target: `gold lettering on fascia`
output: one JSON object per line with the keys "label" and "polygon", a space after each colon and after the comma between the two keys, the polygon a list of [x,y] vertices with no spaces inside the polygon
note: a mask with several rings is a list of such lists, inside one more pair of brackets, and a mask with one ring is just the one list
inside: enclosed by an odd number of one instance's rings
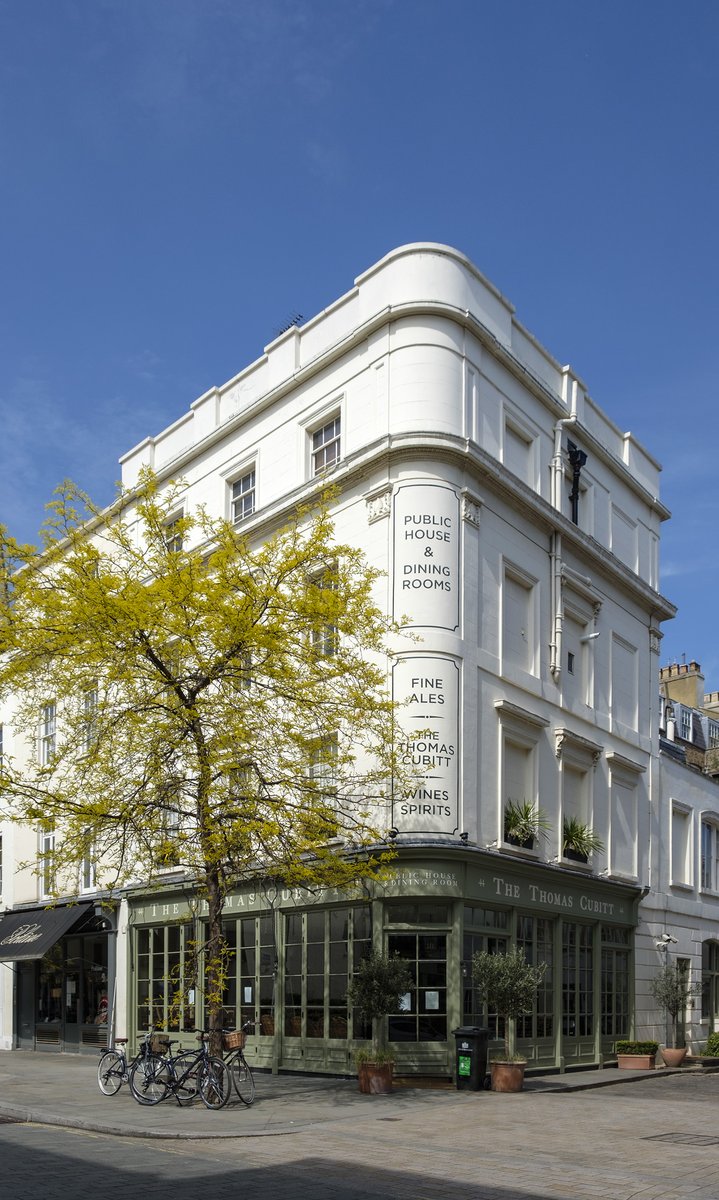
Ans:
{"label": "gold lettering on fascia", "polygon": [[20,925],[13,933],[6,936],[0,944],[5,945],[26,944],[30,944],[38,940],[42,935],[42,929],[39,923]]}
{"label": "gold lettering on fascia", "polygon": [[[529,897],[532,902],[570,911],[577,910],[591,915],[611,916],[615,914],[616,906],[614,902],[600,900],[585,894],[578,896],[578,904],[575,905],[576,896],[554,889],[546,888],[533,884],[528,884]],[[522,884],[494,875],[493,880],[496,896],[503,899],[522,900]]]}
{"label": "gold lettering on fascia", "polygon": [[455,873],[438,871],[402,869],[400,873],[402,883],[420,887],[428,885],[458,888],[460,883]]}

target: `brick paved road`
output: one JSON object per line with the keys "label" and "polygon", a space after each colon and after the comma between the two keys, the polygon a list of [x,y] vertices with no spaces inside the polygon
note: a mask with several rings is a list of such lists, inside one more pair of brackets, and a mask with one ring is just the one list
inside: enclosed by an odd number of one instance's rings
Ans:
{"label": "brick paved road", "polygon": [[0,1194],[4,1200],[68,1200],[86,1196],[99,1200],[140,1196],[162,1200],[363,1200],[567,1200],[719,1200],[719,1076],[681,1076],[577,1093],[500,1096],[462,1093],[438,1096],[436,1105],[397,1117],[380,1097],[365,1116],[287,1135],[200,1143],[145,1141],[30,1125],[0,1124]]}

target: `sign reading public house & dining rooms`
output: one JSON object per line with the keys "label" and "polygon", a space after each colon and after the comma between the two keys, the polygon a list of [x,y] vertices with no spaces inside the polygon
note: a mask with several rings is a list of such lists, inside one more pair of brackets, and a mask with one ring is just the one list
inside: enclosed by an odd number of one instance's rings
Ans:
{"label": "sign reading public house & dining rooms", "polygon": [[394,616],[400,624],[456,630],[459,624],[459,504],[457,494],[450,488],[440,484],[406,484],[397,488],[394,497],[394,555],[393,572]]}

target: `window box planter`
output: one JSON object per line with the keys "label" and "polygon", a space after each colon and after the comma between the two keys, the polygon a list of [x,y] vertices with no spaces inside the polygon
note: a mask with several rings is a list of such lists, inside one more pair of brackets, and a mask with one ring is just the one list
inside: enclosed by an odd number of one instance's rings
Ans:
{"label": "window box planter", "polygon": [[619,1041],[616,1044],[617,1064],[619,1069],[636,1070],[655,1070],[655,1063],[658,1046],[658,1042],[648,1041],[643,1042]]}

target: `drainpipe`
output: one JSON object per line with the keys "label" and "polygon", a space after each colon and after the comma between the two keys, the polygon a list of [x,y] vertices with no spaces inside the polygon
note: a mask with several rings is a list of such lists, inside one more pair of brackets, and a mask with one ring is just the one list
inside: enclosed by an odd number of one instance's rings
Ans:
{"label": "drainpipe", "polygon": [[[550,599],[552,615],[552,634],[550,642],[550,670],[555,682],[559,683],[561,672],[563,620],[562,587],[561,533],[557,530],[551,536],[550,561]],[[576,424],[576,381],[572,383],[572,412],[569,417],[558,420],[554,427],[554,450],[551,479],[552,491],[551,499],[553,507],[561,512],[562,495],[561,488],[564,470],[562,454],[562,434],[565,427]]]}

